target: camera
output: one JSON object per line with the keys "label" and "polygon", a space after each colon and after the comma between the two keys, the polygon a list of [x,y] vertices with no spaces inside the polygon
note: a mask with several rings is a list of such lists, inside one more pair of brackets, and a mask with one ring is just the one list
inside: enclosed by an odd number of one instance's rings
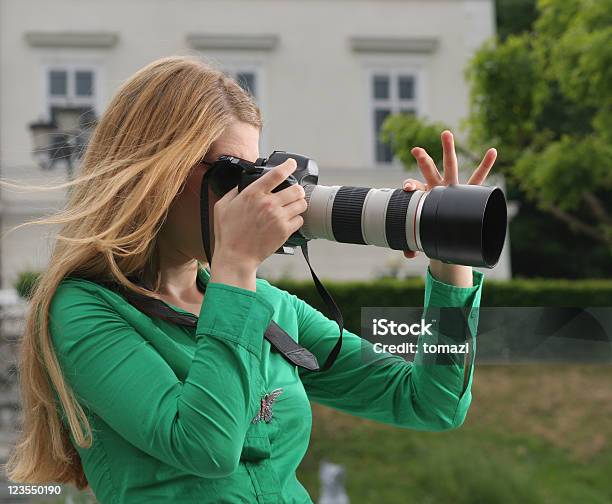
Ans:
{"label": "camera", "polygon": [[211,167],[211,188],[220,196],[237,185],[239,192],[270,170],[290,158],[295,159],[297,166],[294,172],[272,191],[277,192],[295,183],[303,186],[308,207],[302,215],[304,219],[303,226],[289,237],[286,242],[276,253],[293,254],[295,249],[313,239],[324,239],[337,242],[376,246],[399,250],[423,251],[427,257],[450,263],[492,268],[498,262],[505,240],[507,225],[507,205],[504,193],[499,187],[459,184],[435,187],[428,191],[415,190],[408,192],[400,188],[374,188],[339,185],[327,186],[318,183],[318,167],[315,161],[303,155],[275,150],[269,157],[257,159],[254,163],[230,156],[221,156]]}

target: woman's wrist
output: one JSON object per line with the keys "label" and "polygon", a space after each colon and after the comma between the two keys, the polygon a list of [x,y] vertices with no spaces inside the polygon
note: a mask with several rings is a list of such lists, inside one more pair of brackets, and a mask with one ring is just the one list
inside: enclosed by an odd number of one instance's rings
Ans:
{"label": "woman's wrist", "polygon": [[231,254],[220,253],[214,255],[211,268],[211,274],[209,282],[215,282],[222,283],[254,291],[256,291],[256,279],[257,265],[253,263],[233,257]]}
{"label": "woman's wrist", "polygon": [[471,266],[448,264],[435,259],[430,259],[430,266],[429,266],[432,276],[437,280],[450,285],[464,288],[473,286],[473,274]]}

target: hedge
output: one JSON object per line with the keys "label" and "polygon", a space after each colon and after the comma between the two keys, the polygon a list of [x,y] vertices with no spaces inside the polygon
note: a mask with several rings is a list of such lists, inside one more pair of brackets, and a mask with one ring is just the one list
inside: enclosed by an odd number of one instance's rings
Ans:
{"label": "hedge", "polygon": [[[581,307],[612,306],[612,280],[593,279],[577,280],[545,279],[518,279],[506,281],[494,280],[487,280],[485,276],[480,307],[530,306]],[[359,329],[361,324],[361,308],[368,306],[393,306],[416,307],[423,305],[424,283],[423,278],[412,278],[407,280],[387,279],[368,281],[348,281],[344,282],[322,279],[324,285],[341,309],[346,327],[352,330]],[[269,281],[273,285],[294,294],[330,316],[327,308],[321,299],[312,280],[300,280],[281,279]]]}

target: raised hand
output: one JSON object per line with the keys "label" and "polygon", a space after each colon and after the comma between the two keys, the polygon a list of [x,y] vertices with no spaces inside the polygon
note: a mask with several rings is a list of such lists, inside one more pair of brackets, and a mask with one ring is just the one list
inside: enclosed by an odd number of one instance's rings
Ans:
{"label": "raised hand", "polygon": [[[403,189],[407,191],[420,190],[427,191],[436,186],[443,185],[458,184],[458,164],[453,135],[450,131],[446,130],[441,133],[441,138],[443,149],[443,175],[440,174],[434,161],[424,148],[415,147],[410,151],[416,160],[425,180],[425,183],[417,179],[409,178],[403,181]],[[472,278],[472,272],[471,267],[467,266],[446,264],[431,258],[430,267],[432,274],[442,281],[462,286],[471,286]],[[467,184],[480,185],[484,182],[497,157],[497,150],[491,147],[485,154],[481,162],[468,179]],[[406,258],[414,258],[419,252],[407,250],[403,252]]]}

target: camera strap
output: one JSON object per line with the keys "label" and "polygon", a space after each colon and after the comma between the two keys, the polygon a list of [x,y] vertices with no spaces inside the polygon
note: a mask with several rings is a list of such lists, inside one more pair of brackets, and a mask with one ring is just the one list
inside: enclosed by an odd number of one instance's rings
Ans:
{"label": "camera strap", "polygon": [[323,300],[330,311],[339,328],[339,337],[336,343],[330,352],[323,367],[319,371],[324,371],[330,368],[336,359],[341,349],[342,345],[343,321],[342,313],[330,294],[317,277],[310,263],[308,253],[308,244],[307,242],[301,245],[301,251],[309,267],[315,285],[320,296]]}
{"label": "camera strap", "polygon": [[[331,312],[340,330],[339,337],[335,345],[329,354],[323,366],[319,366],[316,356],[300,345],[283,329],[274,321],[270,322],[264,336],[277,351],[287,360],[297,366],[312,371],[324,372],[331,367],[339,354],[342,344],[343,318],[340,310],[330,294],[317,277],[310,263],[307,242],[301,245],[302,253],[309,267],[314,282],[319,294]],[[212,264],[212,254],[210,244],[210,218],[208,204],[208,191],[209,187],[208,176],[213,172],[209,169],[202,177],[200,196],[200,213],[201,231],[204,250],[209,263]]]}
{"label": "camera strap", "polygon": [[[151,317],[160,318],[174,324],[196,328],[199,319],[196,315],[187,313],[180,313],[161,300],[130,291],[117,282],[109,281],[93,280],[102,285],[118,293],[127,299],[135,308]],[[311,353],[296,343],[273,319],[268,326],[264,335],[274,348],[287,360],[293,364],[311,371],[318,371],[319,367],[316,357]],[[127,278],[133,283],[150,290],[150,286],[144,284],[141,279],[135,276],[131,276]],[[197,284],[200,291],[205,292],[205,285],[198,277]]]}

